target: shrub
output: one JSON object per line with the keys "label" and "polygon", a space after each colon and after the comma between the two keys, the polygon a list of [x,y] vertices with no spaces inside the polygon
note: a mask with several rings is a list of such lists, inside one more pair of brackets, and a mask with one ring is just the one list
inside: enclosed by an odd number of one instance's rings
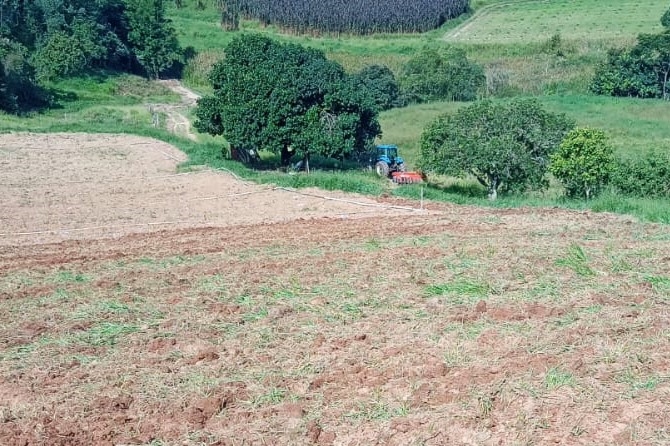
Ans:
{"label": "shrub", "polygon": [[486,76],[481,66],[468,60],[464,50],[451,47],[442,52],[431,48],[425,48],[402,67],[401,86],[408,99],[415,102],[422,102],[434,100],[471,101],[477,98],[479,91],[486,86]]}
{"label": "shrub", "polygon": [[642,197],[670,198],[670,155],[653,151],[642,157],[634,159],[623,159],[617,161],[612,177],[611,182],[615,189],[619,192],[626,195]]}
{"label": "shrub", "polygon": [[599,94],[618,96],[632,96],[644,98],[650,98],[661,97],[665,99],[669,99],[670,75],[670,9],[661,17],[661,22],[665,29],[660,34],[638,34],[638,43],[632,48],[628,50],[614,49],[609,52],[607,61],[597,68],[590,88],[594,93]]}
{"label": "shrub", "polygon": [[563,141],[556,152],[551,157],[550,172],[563,184],[569,197],[575,197],[584,196],[587,200],[599,193],[608,181],[615,167],[612,147],[608,143],[603,131],[586,128],[580,128],[570,132]]}
{"label": "shrub", "polygon": [[396,107],[401,107],[405,105],[405,101],[401,95],[398,84],[393,73],[388,67],[379,65],[372,65],[365,68],[353,76],[354,81],[365,87],[368,91],[373,101],[380,111],[387,110]]}

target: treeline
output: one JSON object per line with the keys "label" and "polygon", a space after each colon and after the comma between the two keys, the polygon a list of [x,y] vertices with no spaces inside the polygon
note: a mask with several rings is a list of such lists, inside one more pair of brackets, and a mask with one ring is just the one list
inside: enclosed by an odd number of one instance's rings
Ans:
{"label": "treeline", "polygon": [[657,98],[670,99],[670,8],[661,18],[661,23],[665,30],[657,34],[640,34],[636,45],[631,48],[622,49],[616,48],[609,51],[607,61],[597,68],[596,74],[591,85],[591,91],[597,94],[646,98]]}
{"label": "treeline", "polygon": [[49,100],[41,86],[46,81],[80,75],[90,71],[103,69],[139,73],[154,78],[178,66],[182,58],[182,52],[169,20],[165,18],[165,8],[163,0],[5,0],[0,3],[0,108],[12,113],[41,106]]}
{"label": "treeline", "polygon": [[236,10],[244,16],[257,19],[266,24],[276,24],[300,32],[320,31],[334,33],[366,34],[388,32],[424,32],[441,26],[445,21],[459,16],[469,10],[469,0],[335,0],[331,1],[315,0],[221,0],[228,15]]}

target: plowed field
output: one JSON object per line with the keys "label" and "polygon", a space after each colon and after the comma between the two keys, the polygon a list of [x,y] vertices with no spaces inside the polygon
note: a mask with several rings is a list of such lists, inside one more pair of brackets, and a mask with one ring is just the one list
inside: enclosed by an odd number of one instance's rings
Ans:
{"label": "plowed field", "polygon": [[0,137],[0,197],[2,204],[0,251],[0,444],[17,445],[375,445],[670,444],[670,233],[668,226],[642,224],[625,217],[550,209],[496,210],[433,204],[429,213],[355,205],[372,200],[339,194],[338,201],[291,193],[244,183],[220,173],[200,172],[175,176],[175,164],[184,156],[169,146],[146,139],[73,135],[7,135]]}

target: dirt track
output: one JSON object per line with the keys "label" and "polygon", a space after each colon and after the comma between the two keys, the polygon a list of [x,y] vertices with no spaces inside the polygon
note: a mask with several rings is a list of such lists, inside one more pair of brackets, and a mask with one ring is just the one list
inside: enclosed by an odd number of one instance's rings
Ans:
{"label": "dirt track", "polygon": [[405,213],[268,190],[213,171],[174,176],[174,168],[183,155],[166,145],[145,139],[73,135],[3,135],[0,139],[0,195],[3,207],[0,247],[0,445],[141,445],[554,445],[670,444],[670,342],[670,259],[668,226],[640,224],[627,217],[549,209],[500,210],[433,204],[434,213]]}

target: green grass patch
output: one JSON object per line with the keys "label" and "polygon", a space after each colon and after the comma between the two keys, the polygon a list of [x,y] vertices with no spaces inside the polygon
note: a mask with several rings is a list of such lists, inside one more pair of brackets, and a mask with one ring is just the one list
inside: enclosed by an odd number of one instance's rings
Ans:
{"label": "green grass patch", "polygon": [[589,260],[581,247],[577,245],[571,245],[566,256],[558,259],[554,262],[558,266],[565,267],[573,270],[578,275],[584,277],[590,277],[595,275],[595,273],[588,264]]}
{"label": "green grass patch", "polygon": [[574,387],[576,383],[575,379],[573,374],[565,370],[558,368],[552,368],[547,371],[545,376],[544,383],[547,389],[551,390],[566,386]]}
{"label": "green grass patch", "polygon": [[132,324],[123,324],[108,322],[104,322],[94,326],[76,337],[78,341],[94,346],[112,346],[116,345],[121,337],[138,332],[140,327]]}
{"label": "green grass patch", "polygon": [[485,298],[491,293],[491,288],[488,284],[478,281],[463,279],[446,283],[430,285],[425,288],[425,294],[428,296],[445,296],[449,297],[449,301],[455,303],[467,303],[474,299],[480,299]]}
{"label": "green grass patch", "polygon": [[667,2],[663,0],[650,0],[643,3],[631,0],[613,0],[606,2],[599,0],[554,0],[550,2],[539,0],[510,0],[491,3],[484,8],[464,27],[456,30],[448,36],[448,41],[473,43],[499,42],[518,43],[541,40],[559,32],[572,40],[591,39],[595,36],[601,39],[612,40],[632,37],[641,32],[654,32],[660,30],[660,18],[667,8]]}

